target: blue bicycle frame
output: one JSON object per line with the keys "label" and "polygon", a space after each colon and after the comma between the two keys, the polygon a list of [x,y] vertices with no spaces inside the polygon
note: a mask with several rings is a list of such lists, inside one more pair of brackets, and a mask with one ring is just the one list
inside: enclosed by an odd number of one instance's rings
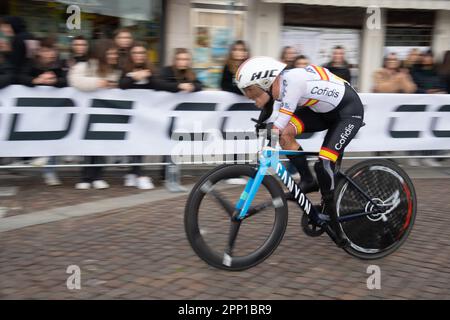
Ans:
{"label": "blue bicycle frame", "polygon": [[329,220],[328,216],[318,212],[307,197],[303,192],[284,166],[279,159],[279,155],[293,155],[301,153],[307,155],[317,155],[317,153],[311,153],[302,151],[284,150],[278,150],[271,148],[265,148],[260,152],[259,163],[259,167],[256,176],[248,181],[235,207],[237,214],[235,218],[237,220],[241,220],[245,218],[252,202],[265,176],[268,172],[276,174],[291,193],[294,199],[300,207],[313,221],[319,225],[323,224]]}
{"label": "blue bicycle frame", "polygon": [[[324,225],[330,221],[330,216],[322,213],[317,210],[292,177],[279,159],[279,155],[291,155],[300,154],[317,156],[317,153],[300,151],[286,150],[278,150],[267,147],[260,152],[259,163],[259,167],[255,178],[249,179],[235,207],[236,214],[233,219],[240,221],[247,217],[250,206],[266,174],[273,173],[277,175],[292,195],[293,199],[315,224],[320,225]],[[337,217],[337,221],[343,222],[355,219],[372,214],[383,212],[383,208],[380,208],[378,204],[374,203],[367,193],[362,190],[358,185],[343,173],[339,171],[337,173],[343,177],[360,192],[362,196],[372,203],[374,210],[370,211],[357,212],[340,217]]]}

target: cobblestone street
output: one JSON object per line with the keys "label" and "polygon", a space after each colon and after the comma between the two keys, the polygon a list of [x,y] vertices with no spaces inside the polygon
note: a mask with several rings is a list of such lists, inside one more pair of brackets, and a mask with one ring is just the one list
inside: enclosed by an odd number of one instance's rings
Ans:
{"label": "cobblestone street", "polygon": [[[449,179],[444,177],[437,179],[422,178],[414,180],[418,198],[418,208],[415,226],[406,243],[395,253],[381,260],[365,261],[354,258],[335,246],[325,234],[318,238],[309,238],[301,232],[299,211],[291,205],[288,228],[281,244],[272,256],[260,265],[242,272],[226,272],[210,267],[197,257],[189,245],[184,232],[183,217],[187,194],[176,195],[164,200],[153,199],[118,209],[20,228],[0,233],[0,299],[118,299],[360,299],[378,299],[382,298],[405,299],[415,298],[424,299],[437,298],[450,299],[450,205],[448,199]],[[381,267],[381,290],[367,290],[366,281],[368,277],[367,268],[371,263]],[[78,265],[81,270],[81,290],[68,290],[66,286],[67,275],[66,270],[69,265]],[[40,206],[34,210],[72,205],[79,203],[101,201],[94,196],[101,191],[93,191],[85,200],[75,199],[66,203],[54,197],[56,203],[46,199],[47,206]],[[83,198],[83,193],[72,191],[72,185],[58,188],[71,193],[73,198]],[[103,196],[110,191],[110,197],[120,197],[124,194],[114,194],[114,185],[111,190],[103,191]],[[41,185],[33,180],[26,188],[37,188]],[[141,197],[159,190],[140,193]],[[47,193],[52,193],[51,187],[43,187]],[[0,223],[11,217],[0,218]]]}

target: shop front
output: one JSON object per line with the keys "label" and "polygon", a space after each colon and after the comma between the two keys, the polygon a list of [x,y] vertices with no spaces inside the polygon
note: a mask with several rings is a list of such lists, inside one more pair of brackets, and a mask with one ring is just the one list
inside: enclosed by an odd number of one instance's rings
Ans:
{"label": "shop front", "polygon": [[[37,38],[50,36],[56,38],[63,54],[68,52],[69,44],[74,36],[83,35],[88,39],[111,38],[116,29],[126,27],[131,30],[135,39],[143,41],[149,46],[150,57],[153,62],[158,64],[162,55],[162,40],[163,0],[136,0],[130,1],[108,0],[65,0],[53,1],[31,0],[9,0],[4,2],[0,8],[3,14],[23,17],[29,30]],[[80,23],[79,28],[68,28],[68,20],[77,10],[80,14]]]}

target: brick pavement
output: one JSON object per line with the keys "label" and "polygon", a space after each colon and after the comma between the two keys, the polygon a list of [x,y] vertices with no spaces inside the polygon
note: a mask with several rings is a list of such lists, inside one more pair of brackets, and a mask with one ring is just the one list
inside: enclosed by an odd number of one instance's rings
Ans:
{"label": "brick pavement", "polygon": [[[0,233],[0,299],[110,299],[220,299],[359,299],[376,299],[385,298],[402,299],[417,298],[422,299],[439,298],[450,299],[450,207],[447,194],[450,179],[418,179],[414,181],[418,195],[418,213],[415,227],[406,243],[394,254],[381,260],[369,262],[355,259],[333,245],[325,235],[319,238],[309,238],[300,231],[300,217],[295,209],[291,207],[288,226],[284,239],[273,255],[263,263],[249,270],[231,273],[209,267],[194,254],[185,237],[183,225],[183,214],[186,195],[167,201],[159,201],[130,208],[56,222]],[[78,265],[81,269],[81,290],[67,290],[66,285],[66,268],[70,265]],[[366,286],[368,264],[375,264],[381,267],[381,290],[368,290]]]}
{"label": "brick pavement", "polygon": [[[140,190],[136,188],[123,186],[123,174],[121,171],[109,172],[105,175],[105,180],[110,184],[110,188],[105,190],[77,190],[73,187],[79,181],[78,177],[75,177],[71,174],[60,177],[63,185],[49,187],[44,184],[42,179],[38,174],[12,175],[0,176],[1,187],[9,187],[13,186],[18,188],[17,195],[10,197],[0,197],[0,206],[5,212],[4,217],[14,216],[42,210],[46,210],[63,206],[74,205],[92,201],[124,196],[146,192],[148,190]],[[152,171],[153,181],[156,187],[161,187],[163,182]],[[185,176],[181,179],[183,184],[195,182],[195,178],[191,176]]]}

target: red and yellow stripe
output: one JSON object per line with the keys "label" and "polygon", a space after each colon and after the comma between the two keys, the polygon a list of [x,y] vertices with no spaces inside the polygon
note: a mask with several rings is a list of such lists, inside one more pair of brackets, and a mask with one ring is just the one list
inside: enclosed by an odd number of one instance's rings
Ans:
{"label": "red and yellow stripe", "polygon": [[281,113],[292,116],[293,114],[294,113],[286,109],[282,108],[280,108],[279,111]]}
{"label": "red and yellow stripe", "polygon": [[313,106],[319,102],[319,100],[315,99],[309,99],[301,106],[309,106],[309,107]]}
{"label": "red and yellow stripe", "polygon": [[304,123],[298,118],[297,118],[294,114],[290,120],[290,124],[294,126],[296,130],[296,135],[297,135],[301,134],[304,130]]}
{"label": "red and yellow stripe", "polygon": [[320,76],[322,80],[324,80],[328,81],[329,79],[328,75],[324,69],[322,67],[313,65],[312,66],[319,75]]}
{"label": "red and yellow stripe", "polygon": [[339,156],[339,153],[333,150],[329,149],[325,147],[323,147],[320,149],[319,156],[320,158],[329,160],[333,162],[336,162]]}

